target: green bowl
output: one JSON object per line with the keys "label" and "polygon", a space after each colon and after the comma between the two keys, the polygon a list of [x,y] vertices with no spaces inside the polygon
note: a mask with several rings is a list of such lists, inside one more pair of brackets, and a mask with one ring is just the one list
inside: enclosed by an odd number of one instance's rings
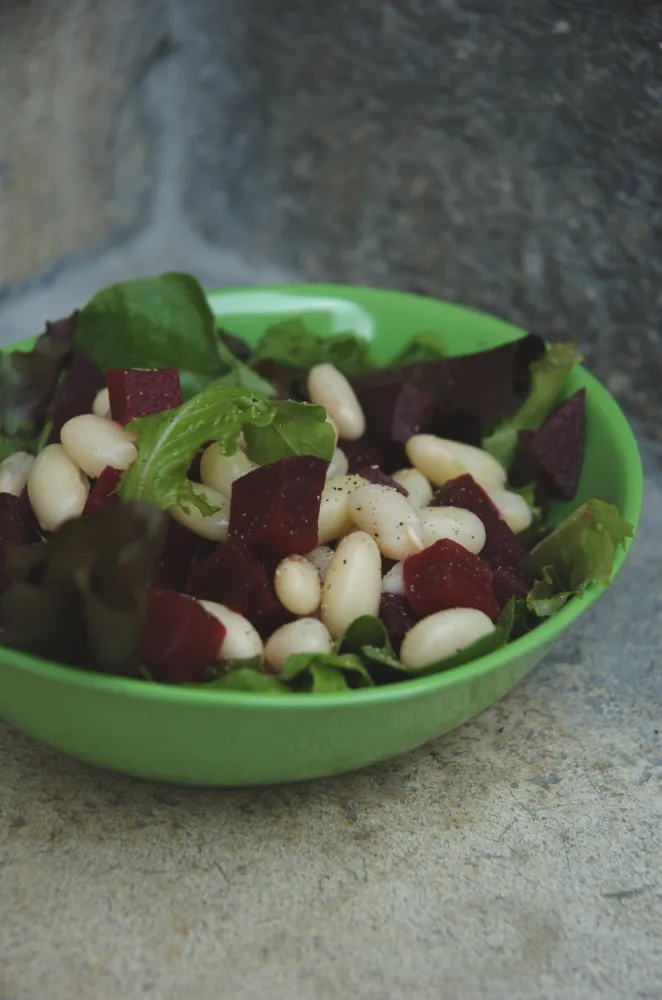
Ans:
{"label": "green bowl", "polygon": [[[344,694],[268,696],[239,692],[199,691],[83,672],[0,647],[0,714],[20,730],[76,758],[137,777],[197,786],[241,786],[299,781],[349,771],[404,753],[466,722],[502,697],[545,656],[565,631],[600,596],[604,588],[596,584],[539,628],[492,654],[439,675]],[[270,322],[300,315],[314,332],[324,335],[351,330],[373,342],[376,357],[391,357],[410,336],[425,329],[440,332],[450,353],[467,353],[521,337],[523,331],[496,318],[423,297],[371,289],[321,285],[226,290],[210,293],[209,300],[224,328],[253,342]],[[643,476],[636,440],[623,414],[607,390],[581,367],[568,379],[567,394],[587,387],[588,415],[586,458],[578,497],[572,505],[556,504],[552,517],[559,521],[571,508],[593,496],[616,504],[623,518],[636,525],[640,516]],[[621,550],[616,557],[615,573],[621,567],[627,554]]]}

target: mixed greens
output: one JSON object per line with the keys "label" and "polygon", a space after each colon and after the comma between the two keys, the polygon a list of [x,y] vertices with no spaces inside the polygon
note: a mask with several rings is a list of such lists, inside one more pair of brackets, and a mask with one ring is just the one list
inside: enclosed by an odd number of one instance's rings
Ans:
{"label": "mixed greens", "polygon": [[[189,274],[169,274],[120,283],[98,293],[82,310],[47,326],[31,351],[0,354],[0,463],[18,453],[41,457],[71,420],[92,412],[105,385],[111,386],[110,408],[117,427],[118,393],[124,392],[120,433],[135,444],[135,457],[126,469],[107,468],[85,484],[89,494],[81,512],[50,533],[35,519],[29,477],[15,489],[0,489],[0,570],[3,640],[7,645],[78,667],[159,681],[278,695],[289,692],[334,692],[391,683],[453,667],[490,652],[535,627],[594,582],[609,585],[615,551],[633,532],[612,505],[592,498],[557,527],[546,524],[550,499],[572,500],[577,491],[584,453],[585,393],[562,398],[568,376],[580,357],[573,343],[549,347],[535,335],[473,355],[446,357],[442,335],[422,331],[387,365],[376,364],[365,341],[348,332],[330,338],[314,336],[297,317],[268,327],[253,350],[218,327],[202,289]],[[454,541],[427,546],[448,562],[441,582],[418,555],[420,573],[446,594],[467,583],[479,562],[489,583],[492,632],[413,671],[398,655],[403,636],[421,617],[406,592],[382,595],[379,615],[359,615],[326,650],[294,652],[275,670],[260,655],[241,658],[220,655],[229,625],[205,611],[200,601],[212,601],[242,616],[264,640],[293,618],[274,595],[273,582],[278,563],[292,553],[303,556],[318,544],[317,521],[326,475],[340,448],[345,472],[387,489],[399,486],[390,476],[409,464],[407,444],[422,433],[481,449],[498,460],[508,476],[507,490],[525,499],[531,514],[526,531],[513,532],[484,487],[462,467],[439,486],[431,505],[471,511],[485,525],[486,541],[480,555],[454,553]],[[325,408],[308,401],[307,374],[319,365],[331,365],[346,376],[365,415],[365,431],[357,440],[338,440]],[[230,501],[198,488],[200,456],[212,446],[228,458],[243,451],[253,470],[235,483]],[[144,637],[179,629],[168,645],[169,668],[160,669]],[[222,512],[227,501],[229,524],[221,541],[194,529],[196,522]],[[162,372],[178,370],[177,394],[159,396]],[[184,511],[191,522],[170,515]]]}

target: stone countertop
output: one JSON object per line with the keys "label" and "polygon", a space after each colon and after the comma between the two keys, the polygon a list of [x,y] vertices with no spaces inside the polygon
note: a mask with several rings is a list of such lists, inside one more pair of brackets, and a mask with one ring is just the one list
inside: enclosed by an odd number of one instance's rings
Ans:
{"label": "stone countertop", "polygon": [[591,610],[538,669],[508,697],[470,724],[411,754],[356,774],[296,786],[240,791],[189,790],[148,784],[79,764],[0,724],[0,792],[0,997],[4,1000],[224,999],[341,1000],[443,1000],[660,998],[662,994],[662,822],[662,677],[657,669],[662,636],[659,566],[662,555],[662,448],[645,444],[648,495],[638,541],[616,587]]}

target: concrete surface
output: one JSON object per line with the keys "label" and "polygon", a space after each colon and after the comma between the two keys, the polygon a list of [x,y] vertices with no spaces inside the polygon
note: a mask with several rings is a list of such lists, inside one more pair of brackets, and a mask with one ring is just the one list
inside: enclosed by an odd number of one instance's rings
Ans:
{"label": "concrete surface", "polygon": [[297,786],[245,791],[197,791],[144,784],[71,761],[0,724],[0,997],[4,1000],[218,1000],[568,1000],[629,1000],[662,997],[662,712],[660,560],[662,556],[662,447],[645,445],[648,482],[645,514],[636,547],[614,590],[595,606],[540,668],[502,702],[473,722],[412,754],[357,774]]}

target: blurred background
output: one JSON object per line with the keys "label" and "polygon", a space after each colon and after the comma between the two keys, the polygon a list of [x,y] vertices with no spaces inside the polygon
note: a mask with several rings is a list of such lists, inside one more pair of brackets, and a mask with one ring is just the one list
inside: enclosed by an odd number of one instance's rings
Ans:
{"label": "blurred background", "polygon": [[414,290],[481,308],[556,338],[576,338],[586,350],[589,364],[652,434],[662,435],[662,4],[643,0],[396,0],[169,0],[0,0],[0,338],[5,342],[38,331],[45,321],[84,303],[97,288],[116,279],[174,268],[188,269],[209,286],[302,280],[354,282]]}

